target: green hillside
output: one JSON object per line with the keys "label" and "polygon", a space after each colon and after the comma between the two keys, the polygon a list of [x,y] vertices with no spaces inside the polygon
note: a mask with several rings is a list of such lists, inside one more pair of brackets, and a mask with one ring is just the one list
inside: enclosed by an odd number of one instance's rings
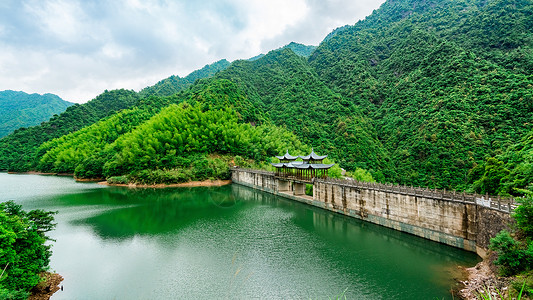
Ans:
{"label": "green hillside", "polygon": [[205,66],[201,69],[194,71],[185,77],[181,78],[175,75],[160,81],[153,86],[147,87],[140,91],[139,94],[141,97],[158,96],[170,96],[179,92],[185,89],[193,84],[197,79],[207,78],[212,76],[219,71],[226,69],[230,64],[227,60],[224,59],[209,65]]}
{"label": "green hillside", "polygon": [[[226,80],[221,79],[209,81],[177,96],[157,99],[153,97],[131,109],[124,110],[80,130],[42,144],[36,153],[38,160],[36,167],[39,171],[73,173],[79,178],[101,178],[127,175],[131,181],[144,183],[167,182],[180,182],[194,179],[201,180],[208,178],[227,178],[229,162],[237,157],[259,162],[287,149],[304,152],[306,148],[293,134],[286,130],[267,124],[259,126],[251,126],[246,122],[259,123],[263,118],[236,85]],[[156,103],[183,103],[169,105],[161,110],[157,108]]]}
{"label": "green hillside", "polygon": [[[532,9],[530,1],[443,1],[389,1],[365,20],[339,31],[321,44],[309,60],[321,80],[351,103],[357,104],[369,116],[380,140],[390,155],[390,166],[382,171],[389,182],[433,187],[466,189],[471,188],[468,173],[488,158],[499,154],[531,130],[533,116],[532,69],[527,67],[531,60],[532,38],[531,27],[523,26],[532,22]],[[508,21],[510,15],[518,20]],[[517,53],[522,53],[517,61]],[[511,61],[520,63],[513,65]]]}
{"label": "green hillside", "polygon": [[19,129],[4,138],[0,139],[0,170],[21,171],[29,171],[34,163],[34,152],[42,143],[52,139],[60,137],[71,132],[76,131],[118,111],[135,105],[140,99],[135,92],[126,90],[115,90],[113,91],[107,91],[85,104],[81,105],[77,104],[70,107],[64,112],[59,115],[53,116],[49,121],[33,127]]}
{"label": "green hillside", "polygon": [[19,171],[26,171],[34,169],[38,164],[35,152],[42,143],[78,130],[92,124],[121,110],[130,108],[138,104],[144,107],[160,108],[174,101],[160,96],[167,96],[175,94],[187,88],[199,79],[208,77],[227,67],[229,63],[224,59],[193,72],[183,79],[176,76],[171,77],[161,81],[156,85],[143,89],[140,93],[124,90],[106,91],[87,103],[74,105],[61,114],[38,126],[21,129],[0,140],[0,170]]}
{"label": "green hillside", "polygon": [[387,154],[378,140],[373,127],[357,106],[344,100],[339,94],[335,93],[322,82],[314,71],[303,57],[296,55],[291,49],[283,49],[270,52],[265,56],[255,61],[236,61],[226,70],[217,74],[214,78],[224,78],[235,82],[248,96],[252,102],[266,114],[273,124],[283,126],[292,131],[306,143],[313,146],[318,152],[327,153],[345,168],[354,170],[358,167],[379,170],[386,165]]}
{"label": "green hillside", "polygon": [[0,91],[0,138],[1,138],[11,133],[18,128],[34,126],[50,119],[53,115],[62,113],[70,106],[74,105],[74,103],[68,102],[53,94],[47,94],[41,95],[7,90],[5,91]]}
{"label": "green hillside", "polygon": [[[314,51],[317,47],[317,46],[299,44],[299,43],[292,42],[276,50],[290,49],[296,54],[305,58],[308,58]],[[253,57],[247,60],[251,61],[254,61],[259,59],[266,55],[264,54],[260,54],[258,55]]]}

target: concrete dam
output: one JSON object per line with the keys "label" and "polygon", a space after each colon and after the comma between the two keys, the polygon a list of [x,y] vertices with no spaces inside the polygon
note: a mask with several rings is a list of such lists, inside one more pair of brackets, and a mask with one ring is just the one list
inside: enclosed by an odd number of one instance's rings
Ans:
{"label": "concrete dam", "polygon": [[[514,206],[512,198],[506,199],[440,190],[436,190],[362,182],[353,180],[323,179],[315,178],[310,181],[278,177],[275,173],[257,170],[232,168],[232,182],[301,202],[365,221],[377,224],[445,244],[471,251],[485,258],[490,241],[499,231],[506,228],[511,221],[510,212]],[[313,196],[304,195],[306,184],[313,184]]]}

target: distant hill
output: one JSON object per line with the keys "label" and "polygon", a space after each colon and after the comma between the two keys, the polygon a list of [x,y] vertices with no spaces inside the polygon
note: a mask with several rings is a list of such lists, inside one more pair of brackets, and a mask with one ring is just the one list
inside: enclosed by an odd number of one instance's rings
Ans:
{"label": "distant hill", "polygon": [[213,76],[213,75],[219,71],[226,69],[230,64],[225,58],[212,64],[204,66],[204,67],[191,73],[184,78],[174,75],[160,81],[156,84],[152,86],[145,88],[139,92],[140,97],[159,96],[170,96],[179,92],[187,88],[193,84],[196,80]]}
{"label": "distant hill", "polygon": [[29,94],[18,91],[7,90],[5,91],[0,91],[0,138],[4,137],[19,128],[37,125],[44,121],[46,121],[56,114],[60,114],[70,106],[74,105],[74,103],[68,102],[53,94]]}
{"label": "distant hill", "polygon": [[[299,43],[292,42],[287,45],[286,45],[275,50],[282,50],[287,48],[291,49],[294,53],[305,58],[308,58],[314,51],[317,47],[317,46],[299,44]],[[264,54],[260,54],[248,59],[248,61],[254,61],[259,59],[266,55]]]}

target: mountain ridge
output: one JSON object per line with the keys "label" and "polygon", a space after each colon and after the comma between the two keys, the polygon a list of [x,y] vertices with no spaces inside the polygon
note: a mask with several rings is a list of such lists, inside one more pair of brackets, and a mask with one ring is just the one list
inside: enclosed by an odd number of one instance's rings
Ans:
{"label": "mountain ridge", "polygon": [[28,127],[40,124],[42,122],[47,120],[54,115],[62,113],[70,106],[75,104],[62,99],[58,96],[50,93],[40,94],[34,93],[30,94],[20,91],[6,90],[0,92],[0,139],[17,129],[21,127]]}

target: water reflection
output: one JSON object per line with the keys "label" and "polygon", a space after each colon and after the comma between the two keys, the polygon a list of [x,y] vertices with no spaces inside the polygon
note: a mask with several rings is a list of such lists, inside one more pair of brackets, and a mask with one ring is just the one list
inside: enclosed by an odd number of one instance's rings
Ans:
{"label": "water reflection", "polygon": [[193,190],[185,188],[153,189],[142,189],[134,190],[123,188],[112,188],[102,199],[101,204],[119,205],[119,208],[108,210],[91,217],[72,221],[73,225],[89,225],[102,238],[117,238],[121,239],[128,238],[138,235],[151,235],[178,231],[200,220],[230,219],[246,202],[236,200],[230,186],[218,188],[197,188]]}

